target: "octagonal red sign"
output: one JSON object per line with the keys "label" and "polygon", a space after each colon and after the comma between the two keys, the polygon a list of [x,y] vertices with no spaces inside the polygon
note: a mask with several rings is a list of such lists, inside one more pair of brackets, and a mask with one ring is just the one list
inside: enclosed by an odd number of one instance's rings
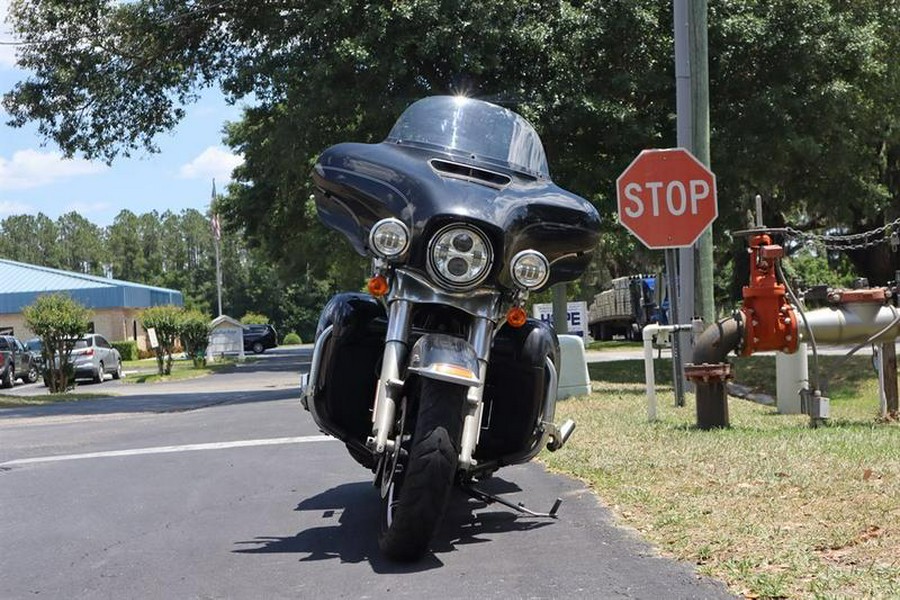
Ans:
{"label": "octagonal red sign", "polygon": [[683,148],[643,150],[617,179],[617,201],[619,221],[649,248],[654,249],[688,247],[693,245],[702,233],[717,217],[717,201],[715,175],[689,152]]}

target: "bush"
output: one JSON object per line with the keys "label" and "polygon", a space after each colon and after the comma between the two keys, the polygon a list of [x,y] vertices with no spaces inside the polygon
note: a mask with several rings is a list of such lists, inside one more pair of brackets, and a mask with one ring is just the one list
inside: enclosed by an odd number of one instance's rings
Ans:
{"label": "bush", "polygon": [[257,324],[262,325],[271,323],[268,317],[262,314],[253,312],[247,312],[240,320],[242,324],[249,325],[253,324]]}
{"label": "bush", "polygon": [[156,352],[158,371],[160,375],[171,375],[172,361],[172,356],[179,331],[180,320],[183,309],[172,305],[163,305],[149,308],[143,311],[141,318],[143,327],[148,330],[153,328],[156,334],[158,345]]}
{"label": "bush", "polygon": [[46,369],[45,378],[51,393],[65,392],[74,381],[73,373],[69,360],[76,340],[87,332],[91,315],[88,309],[66,294],[50,294],[39,296],[34,303],[23,309],[26,324],[42,341],[42,359]]}
{"label": "bush", "polygon": [[123,341],[109,342],[119,353],[123,361],[133,361],[138,359],[139,353],[137,342],[132,340]]}
{"label": "bush", "polygon": [[210,321],[208,316],[196,310],[184,312],[181,316],[179,324],[179,337],[184,345],[187,356],[191,358],[195,367],[201,367],[206,364],[205,353],[208,345],[210,329],[209,325]]}
{"label": "bush", "polygon": [[296,332],[291,331],[285,336],[282,343],[285,345],[296,345],[303,343],[300,337]]}

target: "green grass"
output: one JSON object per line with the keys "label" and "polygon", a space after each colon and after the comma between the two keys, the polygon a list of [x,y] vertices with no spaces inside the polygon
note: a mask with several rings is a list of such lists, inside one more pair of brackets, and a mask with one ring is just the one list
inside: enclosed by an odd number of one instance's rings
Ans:
{"label": "green grass", "polygon": [[[139,361],[131,361],[123,364],[123,369],[128,370],[140,369],[137,374],[130,375],[123,380],[127,383],[141,384],[192,379],[206,376],[213,373],[232,369],[238,362],[233,359],[219,359],[214,363],[210,363],[202,367],[194,367],[192,361],[183,359],[173,361],[170,375],[158,375],[156,359],[146,359]],[[248,358],[244,364],[256,360]],[[134,363],[140,363],[139,366],[133,366]]]}
{"label": "green grass", "polygon": [[586,346],[586,350],[597,351],[608,351],[628,349],[642,349],[642,342],[636,341],[614,340],[610,340],[608,341],[591,341]]}
{"label": "green grass", "polygon": [[[688,394],[688,407],[675,408],[671,386],[671,362],[656,360],[660,420],[647,423],[642,361],[590,364],[594,394],[564,401],[557,408],[557,419],[574,418],[579,426],[566,448],[556,454],[543,453],[543,460],[552,468],[581,478],[597,491],[618,517],[673,557],[695,563],[702,573],[724,580],[734,592],[752,597],[789,598],[900,597],[900,424],[878,420],[877,387],[868,357],[851,358],[840,370],[833,369],[838,357],[820,357],[822,372],[831,375],[832,420],[828,426],[812,430],[805,415],[778,415],[772,408],[733,398],[729,399],[731,429],[704,432],[696,429],[692,394]],[[774,395],[774,357],[752,357],[735,360],[735,381]]]}

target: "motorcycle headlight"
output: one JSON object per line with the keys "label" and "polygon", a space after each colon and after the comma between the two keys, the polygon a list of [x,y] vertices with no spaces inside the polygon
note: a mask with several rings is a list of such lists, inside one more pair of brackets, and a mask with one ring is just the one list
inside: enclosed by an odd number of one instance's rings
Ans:
{"label": "motorcycle headlight", "polygon": [[458,225],[450,225],[438,231],[432,239],[429,248],[429,267],[436,278],[448,287],[458,289],[475,287],[487,277],[492,263],[492,251],[490,243],[484,234],[474,227]]}
{"label": "motorcycle headlight", "polygon": [[372,227],[369,236],[369,246],[375,254],[386,259],[396,258],[404,253],[408,248],[410,239],[409,230],[403,222],[395,218],[387,218],[379,221]]}
{"label": "motorcycle headlight", "polygon": [[532,250],[523,250],[515,255],[512,259],[510,265],[510,271],[512,279],[516,285],[527,290],[534,290],[543,286],[547,281],[549,277],[549,263],[546,257],[538,251]]}

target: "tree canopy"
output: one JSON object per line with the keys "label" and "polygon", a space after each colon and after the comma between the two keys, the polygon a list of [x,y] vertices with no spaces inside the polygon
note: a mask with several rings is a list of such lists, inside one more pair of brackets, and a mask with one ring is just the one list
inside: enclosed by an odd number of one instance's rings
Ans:
{"label": "tree canopy", "polygon": [[[556,182],[592,200],[608,219],[594,276],[620,275],[653,260],[615,222],[614,180],[641,148],[674,146],[675,112],[671,1],[667,0],[501,2],[418,0],[373,3],[350,0],[309,1],[181,0],[12,0],[11,22],[23,42],[19,64],[33,73],[3,97],[13,125],[32,122],[67,154],[106,159],[153,147],[156,135],[175,127],[186,105],[206,86],[219,85],[231,99],[251,102],[240,121],[228,125],[226,141],[246,158],[221,206],[232,227],[296,277],[352,281],[360,269],[347,247],[317,224],[310,201],[309,171],[321,149],[340,141],[380,141],[404,107],[421,96],[459,92],[505,105],[529,117],[543,138]],[[730,260],[734,246],[727,231],[743,228],[755,193],[764,195],[766,225],[849,233],[871,230],[900,218],[900,30],[900,6],[896,2],[827,0],[709,0],[712,166],[719,184],[720,218],[714,228],[720,267]],[[858,269],[875,283],[885,283],[900,266],[897,254],[883,244],[848,253]]]}

